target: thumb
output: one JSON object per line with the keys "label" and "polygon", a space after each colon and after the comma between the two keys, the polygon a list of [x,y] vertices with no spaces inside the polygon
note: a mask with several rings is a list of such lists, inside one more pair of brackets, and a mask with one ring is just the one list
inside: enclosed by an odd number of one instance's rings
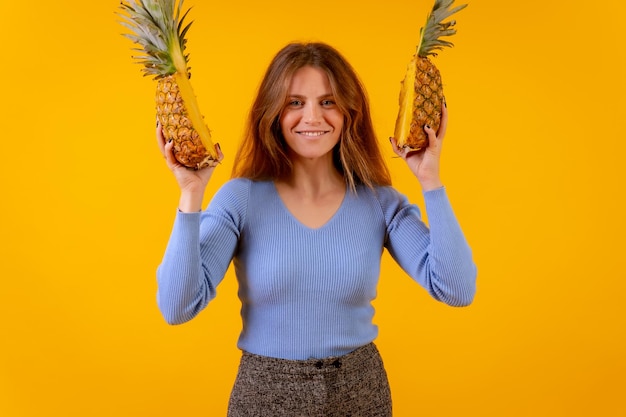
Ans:
{"label": "thumb", "polygon": [[434,129],[430,125],[425,125],[424,130],[428,137],[428,145],[426,149],[432,151],[439,152],[440,148],[441,148],[443,136],[438,136]]}
{"label": "thumb", "polygon": [[171,167],[173,167],[181,164],[176,160],[173,150],[174,144],[171,138],[165,145],[164,148],[164,154],[167,164]]}

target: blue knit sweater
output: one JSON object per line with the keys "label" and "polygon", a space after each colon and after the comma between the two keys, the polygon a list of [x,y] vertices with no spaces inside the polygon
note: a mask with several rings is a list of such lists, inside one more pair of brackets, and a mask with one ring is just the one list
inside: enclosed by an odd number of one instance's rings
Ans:
{"label": "blue knit sweater", "polygon": [[158,287],[157,298],[159,307],[168,323],[179,324],[194,318],[216,296],[216,290],[232,260],[239,284],[243,328],[237,344],[240,349],[256,354],[287,359],[304,359],[343,355],[374,340],[378,331],[373,322],[374,310],[371,303],[376,295],[382,252],[385,247],[404,270],[436,299],[453,306],[464,306],[470,304],[475,294],[476,268],[468,245],[455,218],[444,188],[424,193],[429,228],[421,221],[419,209],[391,187],[380,187],[373,190],[360,186],[355,193],[347,192],[339,209],[325,225],[316,229],[306,227],[293,217],[283,204],[272,182],[235,179],[224,184],[213,198],[208,208],[202,213],[178,213],[164,257],[157,271]]}

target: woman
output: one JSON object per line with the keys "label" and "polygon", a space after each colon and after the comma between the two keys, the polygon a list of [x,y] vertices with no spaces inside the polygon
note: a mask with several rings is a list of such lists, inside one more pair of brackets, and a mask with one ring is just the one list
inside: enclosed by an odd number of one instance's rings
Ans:
{"label": "woman", "polygon": [[157,127],[158,143],[181,189],[179,208],[172,234],[158,272],[158,302],[165,319],[172,324],[184,323],[197,315],[216,294],[216,289],[232,260],[239,284],[243,324],[238,346],[243,353],[229,404],[228,416],[391,416],[391,396],[383,363],[373,342],[377,335],[371,302],[375,298],[382,252],[385,247],[404,270],[438,300],[454,306],[468,305],[474,297],[476,269],[468,246],[454,216],[439,176],[440,151],[447,124],[447,109],[443,113],[439,133],[425,126],[431,144],[422,152],[406,152],[391,141],[395,153],[404,159],[423,189],[430,229],[421,221],[419,209],[391,187],[390,177],[374,135],[366,94],[353,69],[335,49],[322,43],[293,43],[279,51],[268,68],[250,112],[246,134],[234,162],[233,178],[220,188],[205,211],[201,211],[204,191],[215,167],[193,172],[178,164],[172,154],[172,143],[166,143]]}

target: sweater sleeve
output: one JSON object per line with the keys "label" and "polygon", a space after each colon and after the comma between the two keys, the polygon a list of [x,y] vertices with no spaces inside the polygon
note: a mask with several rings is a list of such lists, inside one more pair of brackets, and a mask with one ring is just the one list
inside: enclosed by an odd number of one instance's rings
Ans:
{"label": "sweater sleeve", "polygon": [[477,270],[472,258],[472,253],[453,211],[444,188],[425,192],[424,196],[429,224],[428,228],[422,220],[418,206],[409,203],[406,197],[391,188],[387,188],[381,195],[380,199],[387,225],[387,233],[386,246],[391,255],[405,271],[437,300],[452,306],[466,306],[472,303],[476,290],[476,280]]}
{"label": "sweater sleeve", "polygon": [[181,324],[190,320],[203,310],[216,295],[216,288],[223,279],[236,250],[243,225],[248,202],[249,182],[242,180],[233,180],[228,182],[216,193],[207,209],[201,213],[177,213],[167,247],[161,263],[157,269],[157,303],[162,314],[169,324]]}

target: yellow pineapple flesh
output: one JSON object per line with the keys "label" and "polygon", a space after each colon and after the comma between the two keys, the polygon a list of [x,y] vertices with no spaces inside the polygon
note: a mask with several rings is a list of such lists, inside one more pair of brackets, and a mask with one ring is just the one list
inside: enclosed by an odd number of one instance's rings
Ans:
{"label": "yellow pineapple flesh", "polygon": [[428,146],[428,138],[423,126],[428,125],[437,131],[441,121],[441,113],[444,102],[443,87],[440,72],[428,57],[436,55],[435,51],[452,46],[450,42],[439,38],[443,36],[450,36],[456,33],[454,27],[456,21],[442,22],[447,18],[468,5],[461,5],[449,10],[454,0],[437,0],[427,18],[426,24],[420,31],[420,41],[416,51],[408,65],[401,87],[399,98],[399,109],[394,132],[394,137],[399,148],[406,148],[412,151],[422,150]]}
{"label": "yellow pineapple flesh", "polygon": [[133,58],[143,65],[144,75],[152,76],[157,80],[156,99],[156,113],[166,140],[172,140],[174,156],[183,165],[190,168],[198,169],[215,164],[218,160],[218,155],[212,140],[210,131],[204,121],[189,79],[188,56],[184,54],[186,41],[185,36],[191,24],[184,25],[184,20],[190,9],[181,15],[183,0],[131,0],[121,3],[120,7],[124,13],[120,14],[125,21],[119,22],[134,33],[125,36],[142,47],[134,49],[142,54]]}

